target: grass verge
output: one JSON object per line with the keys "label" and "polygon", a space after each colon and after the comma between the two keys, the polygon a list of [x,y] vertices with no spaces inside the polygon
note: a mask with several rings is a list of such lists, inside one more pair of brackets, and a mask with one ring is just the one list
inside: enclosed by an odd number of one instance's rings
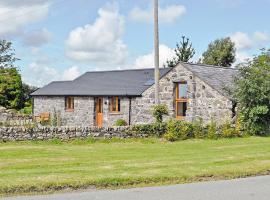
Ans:
{"label": "grass verge", "polygon": [[0,195],[9,195],[27,193],[35,193],[52,192],[67,189],[80,189],[92,187],[99,188],[116,188],[144,186],[162,185],[210,180],[228,179],[248,176],[269,174],[270,170],[270,137],[250,137],[248,138],[220,139],[221,140],[190,140],[171,143],[162,141],[154,138],[146,139],[132,139],[122,140],[118,139],[110,140],[76,140],[69,142],[62,142],[57,140],[46,142],[16,142],[0,143]]}

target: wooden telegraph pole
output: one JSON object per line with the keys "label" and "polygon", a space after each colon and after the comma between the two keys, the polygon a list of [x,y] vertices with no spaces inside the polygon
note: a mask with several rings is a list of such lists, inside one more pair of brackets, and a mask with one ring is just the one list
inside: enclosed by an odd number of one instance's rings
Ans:
{"label": "wooden telegraph pole", "polygon": [[155,54],[154,58],[155,68],[155,104],[158,105],[159,103],[159,80],[160,76],[159,67],[159,33],[158,16],[158,0],[153,0],[154,2],[154,44]]}

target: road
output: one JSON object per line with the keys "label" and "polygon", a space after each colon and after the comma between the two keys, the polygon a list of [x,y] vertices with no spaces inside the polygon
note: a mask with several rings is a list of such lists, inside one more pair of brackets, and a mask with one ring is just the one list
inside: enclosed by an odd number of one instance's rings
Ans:
{"label": "road", "polygon": [[50,195],[32,196],[21,197],[3,198],[6,200],[183,200],[252,200],[270,200],[270,176],[261,176],[259,177],[255,177],[223,181],[216,181],[187,184],[167,186],[128,189],[110,190],[98,190],[84,191],[69,193],[63,193]]}

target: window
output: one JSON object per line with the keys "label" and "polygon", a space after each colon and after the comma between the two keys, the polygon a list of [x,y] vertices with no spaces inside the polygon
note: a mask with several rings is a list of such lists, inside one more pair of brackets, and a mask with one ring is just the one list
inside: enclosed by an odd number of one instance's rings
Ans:
{"label": "window", "polygon": [[186,116],[187,107],[188,99],[188,90],[187,83],[185,82],[178,82],[180,83],[176,83],[175,92],[176,96],[175,94],[176,100],[175,98],[176,112],[176,118],[181,119]]}
{"label": "window", "polygon": [[110,112],[120,112],[120,106],[121,108],[120,104],[120,100],[119,97],[111,97],[109,102]]}
{"label": "window", "polygon": [[73,111],[74,109],[74,97],[66,97],[65,100],[65,109],[68,111]]}

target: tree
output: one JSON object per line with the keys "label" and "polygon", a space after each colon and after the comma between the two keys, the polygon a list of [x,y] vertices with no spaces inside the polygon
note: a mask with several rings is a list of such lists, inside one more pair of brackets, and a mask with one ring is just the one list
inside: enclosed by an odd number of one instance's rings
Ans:
{"label": "tree", "polygon": [[248,132],[252,134],[261,135],[265,135],[270,134],[270,55],[270,51],[263,50],[261,54],[253,58],[254,59],[243,64],[239,68],[239,74],[235,81],[236,84],[235,97],[237,101],[241,116],[243,118],[244,126]]}
{"label": "tree", "polygon": [[173,67],[178,63],[181,62],[188,62],[192,57],[193,59],[194,53],[195,55],[195,50],[192,46],[192,44],[189,39],[184,36],[181,36],[182,40],[181,42],[176,44],[176,49],[174,50],[175,52],[175,57],[172,58],[172,60],[167,60],[166,65],[164,66]]}
{"label": "tree", "polygon": [[235,61],[235,56],[236,50],[235,45],[228,36],[227,38],[218,39],[208,45],[208,49],[203,53],[201,62],[204,64],[220,66],[227,67],[231,67],[231,66]]}
{"label": "tree", "polygon": [[12,47],[12,43],[8,41],[4,40],[0,40],[0,68],[10,68],[14,67],[14,63],[19,59],[15,57],[14,49]]}
{"label": "tree", "polygon": [[0,40],[0,105],[5,107],[8,108],[19,109],[23,106],[22,97],[22,86],[21,75],[20,75],[18,70],[14,65],[15,61],[18,60],[15,56],[14,50],[12,47],[12,43],[5,40]]}

